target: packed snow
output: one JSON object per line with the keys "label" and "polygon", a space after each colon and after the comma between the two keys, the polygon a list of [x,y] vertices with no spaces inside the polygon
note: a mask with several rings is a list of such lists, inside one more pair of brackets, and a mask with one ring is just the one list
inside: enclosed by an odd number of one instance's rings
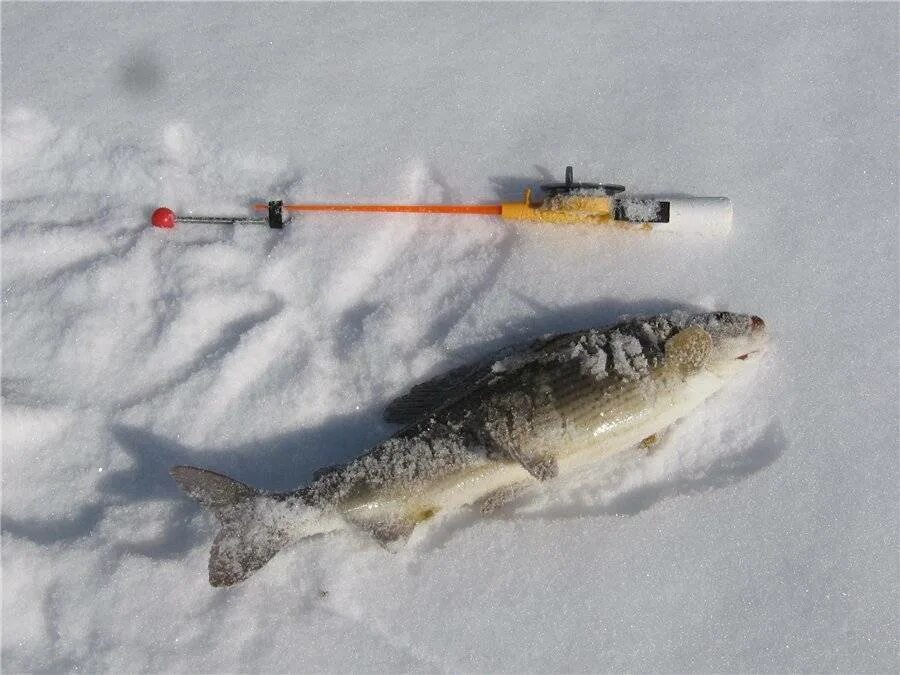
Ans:
{"label": "packed snow", "polygon": [[[3,671],[169,672],[524,671],[896,671],[898,667],[898,375],[897,10],[892,4],[55,4],[6,2],[2,12],[2,661]],[[226,591],[208,586],[207,559],[216,523],[178,489],[167,470],[177,463],[208,467],[259,488],[284,491],[309,482],[315,469],[351,459],[397,430],[380,417],[388,401],[428,377],[530,338],[675,309],[745,311],[765,318],[774,344],[761,366],[669,431],[651,454],[642,449],[591,467],[574,481],[533,488],[489,518],[465,511],[418,529],[405,548],[392,554],[353,529],[312,538],[283,551],[248,581]],[[429,215],[303,214],[279,232],[252,226],[149,227],[149,213],[162,204],[184,215],[245,215],[256,201],[492,202],[521,200],[524,188],[560,178],[569,163],[581,179],[622,183],[635,192],[727,196],[734,202],[734,232],[718,238]]]}

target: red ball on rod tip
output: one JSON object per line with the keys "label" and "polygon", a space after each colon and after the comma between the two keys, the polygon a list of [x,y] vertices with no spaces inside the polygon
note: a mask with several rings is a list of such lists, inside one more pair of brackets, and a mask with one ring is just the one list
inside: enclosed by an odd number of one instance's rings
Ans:
{"label": "red ball on rod tip", "polygon": [[176,217],[174,211],[165,207],[160,207],[153,212],[151,218],[151,222],[154,227],[168,229],[174,228]]}

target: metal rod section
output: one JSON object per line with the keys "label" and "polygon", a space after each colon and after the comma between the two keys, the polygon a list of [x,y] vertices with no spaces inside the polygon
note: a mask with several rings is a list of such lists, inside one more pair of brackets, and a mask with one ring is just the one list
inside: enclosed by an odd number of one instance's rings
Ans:
{"label": "metal rod section", "polygon": [[[371,204],[284,204],[283,209],[287,211],[325,212],[323,211],[357,212],[416,213],[458,214],[487,215],[501,215],[502,208],[500,204],[479,205],[406,205]],[[264,204],[256,204],[253,208],[264,209],[269,208]]]}
{"label": "metal rod section", "polygon": [[209,224],[225,224],[229,225],[248,224],[268,224],[267,219],[263,218],[231,217],[212,217],[178,216],[178,222],[187,222]]}

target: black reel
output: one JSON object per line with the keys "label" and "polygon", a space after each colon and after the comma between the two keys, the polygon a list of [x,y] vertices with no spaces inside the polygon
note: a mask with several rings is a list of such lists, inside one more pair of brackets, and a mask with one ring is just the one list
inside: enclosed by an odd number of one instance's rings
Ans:
{"label": "black reel", "polygon": [[565,182],[561,183],[556,183],[542,184],[540,187],[547,197],[552,197],[558,195],[566,195],[579,190],[601,190],[607,195],[611,196],[624,191],[626,187],[616,184],[603,184],[583,182],[574,182],[573,166],[567,166],[565,173]]}

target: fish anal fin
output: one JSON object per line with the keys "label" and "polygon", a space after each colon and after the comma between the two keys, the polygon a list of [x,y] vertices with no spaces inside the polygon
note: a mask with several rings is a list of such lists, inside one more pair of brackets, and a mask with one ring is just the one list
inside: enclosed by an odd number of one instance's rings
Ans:
{"label": "fish anal fin", "polygon": [[410,517],[416,524],[424,522],[434,517],[439,512],[440,508],[434,505],[427,504],[418,506],[411,510]]}
{"label": "fish anal fin", "polygon": [[434,517],[440,509],[435,504],[426,503],[411,503],[393,513],[383,514],[375,517],[359,516],[347,516],[348,521],[371,534],[382,546],[391,551],[399,549],[408,539],[417,525]]}
{"label": "fish anal fin", "polygon": [[525,482],[520,482],[498,488],[488,493],[475,503],[481,513],[485,515],[490,514],[517,498],[529,485]]}
{"label": "fish anal fin", "polygon": [[403,546],[411,535],[416,525],[414,521],[410,519],[397,519],[388,521],[374,523],[371,528],[370,531],[378,543],[383,547],[391,552],[395,552]]}
{"label": "fish anal fin", "polygon": [[394,552],[403,546],[411,535],[417,524],[413,514],[398,514],[394,516],[379,518],[360,518],[348,517],[349,522],[372,535],[377,542],[389,551]]}

